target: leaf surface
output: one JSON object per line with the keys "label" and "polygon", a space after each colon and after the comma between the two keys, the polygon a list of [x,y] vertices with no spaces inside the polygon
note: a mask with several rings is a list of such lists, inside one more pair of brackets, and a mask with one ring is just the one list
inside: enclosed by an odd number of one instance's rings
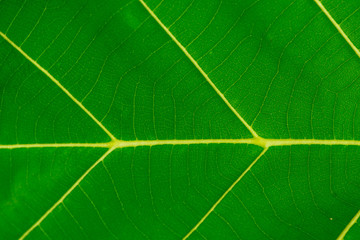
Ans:
{"label": "leaf surface", "polygon": [[359,4],[355,1],[253,1],[154,0],[110,1],[30,1],[2,0],[0,6],[0,238],[8,239],[216,239],[333,239],[338,238],[356,239],[359,235],[357,220],[360,206],[359,123],[360,75],[359,30],[356,26],[360,18]]}

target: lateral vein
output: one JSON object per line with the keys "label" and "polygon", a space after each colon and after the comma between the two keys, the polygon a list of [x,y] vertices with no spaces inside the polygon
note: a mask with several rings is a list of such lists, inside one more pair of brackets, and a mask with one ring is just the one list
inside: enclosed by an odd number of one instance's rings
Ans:
{"label": "lateral vein", "polygon": [[356,214],[351,220],[349,223],[341,233],[338,237],[337,240],[341,240],[344,239],[344,238],[350,229],[358,220],[360,216],[360,209]]}
{"label": "lateral vein", "polygon": [[224,193],[217,201],[209,210],[201,219],[187,234],[183,239],[184,240],[188,238],[192,233],[198,229],[198,228],[206,219],[215,209],[220,203],[235,186],[245,175],[246,173],[250,171],[250,170],[256,163],[266,152],[268,148],[264,148],[263,150],[256,158],[248,167],[235,181]]}
{"label": "lateral vein", "polygon": [[171,38],[182,51],[195,66],[198,70],[204,77],[206,80],[225,103],[237,117],[245,126],[250,132],[253,136],[255,138],[259,137],[257,133],[254,130],[237,111],[230,103],[226,98],[223,93],[219,90],[209,77],[200,66],[187,50],[177,39],[170,31],[161,21],[156,15],[148,6],[143,0],[139,0],[140,2],[150,14],[163,29]]}
{"label": "lateral vein", "polygon": [[341,27],[335,20],[327,10],[321,2],[320,0],[314,0],[315,2],[320,8],[331,22],[336,28],[338,31],[343,37],[353,50],[357,55],[359,57],[360,57],[360,53],[359,49],[355,46],[346,34],[342,29]]}
{"label": "lateral vein", "polygon": [[23,240],[26,237],[37,227],[38,227],[45,218],[60,204],[64,201],[64,200],[80,183],[91,171],[94,168],[108,156],[115,148],[116,147],[113,147],[106,151],[106,153],[99,158],[76,182],[66,191],[64,195],[62,195],[60,199],[37,220],[19,239],[19,240]]}
{"label": "lateral vein", "polygon": [[45,69],[40,65],[26,53],[17,45],[11,40],[2,32],[0,32],[0,35],[9,43],[19,52],[28,60],[47,76],[62,90],[65,94],[81,108],[88,116],[92,118],[95,123],[101,128],[102,128],[105,133],[113,140],[115,140],[116,139],[110,131],[106,129],[106,128],[89,110],[79,101],[54,77]]}

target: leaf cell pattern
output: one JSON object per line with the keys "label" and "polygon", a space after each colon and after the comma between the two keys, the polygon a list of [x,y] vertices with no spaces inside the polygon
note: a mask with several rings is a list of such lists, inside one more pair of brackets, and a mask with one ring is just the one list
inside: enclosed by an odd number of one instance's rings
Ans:
{"label": "leaf cell pattern", "polygon": [[269,2],[258,0],[234,1],[207,1],[199,0],[177,1],[157,0],[105,1],[32,1],[2,0],[0,4],[0,179],[1,185],[0,238],[18,239],[199,239],[284,239],[321,239],[355,237],[359,235],[357,220],[360,214],[359,170],[360,138],[358,110],[360,77],[359,29],[354,27],[360,19],[360,8],[356,1],[277,1]]}

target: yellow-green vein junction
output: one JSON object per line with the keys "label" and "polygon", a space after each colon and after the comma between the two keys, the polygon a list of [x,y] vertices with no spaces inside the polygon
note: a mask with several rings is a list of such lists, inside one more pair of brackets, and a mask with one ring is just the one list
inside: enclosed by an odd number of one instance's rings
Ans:
{"label": "yellow-green vein junction", "polygon": [[206,80],[225,103],[230,109],[237,117],[246,127],[255,139],[259,137],[257,133],[254,130],[237,111],[226,98],[223,93],[219,90],[213,82],[196,61],[187,50],[177,39],[155,14],[148,6],[143,0],[139,0],[141,3],[145,8],[161,27],[170,37],[183,52],[194,65],[202,75],[203,75]]}
{"label": "yellow-green vein junction", "polygon": [[94,148],[124,148],[146,146],[173,145],[187,145],[210,144],[245,144],[256,145],[265,148],[280,146],[310,145],[333,145],[356,146],[360,146],[360,140],[330,140],[308,139],[269,139],[258,137],[259,138],[235,139],[205,139],[165,140],[140,140],[130,141],[114,140],[109,142],[99,143],[48,143],[40,144],[42,143],[27,144],[0,145],[0,149],[8,149],[31,148],[59,148],[63,147]]}
{"label": "yellow-green vein junction", "polygon": [[[360,146],[360,141],[354,140],[328,140],[306,139],[266,139],[259,137],[258,138],[240,139],[202,139],[180,140],[145,140],[127,141],[115,140],[105,143],[74,143],[38,144],[30,144],[0,145],[0,149],[38,148],[47,148],[52,147],[56,148],[63,147],[103,148],[108,148],[105,154],[94,163],[69,189],[45,214],[40,217],[38,221],[33,224],[19,239],[23,239],[30,234],[31,231],[41,224],[41,223],[58,205],[62,203],[67,196],[72,192],[89,173],[113,151],[118,148],[122,148],[144,146],[175,145],[185,145],[208,144],[250,144],[259,146],[264,149],[261,153],[248,167],[239,177],[224,193],[218,200],[200,220],[190,231],[184,238],[185,239],[191,235],[214,210],[217,206],[235,186],[266,152],[270,147],[300,145],[347,145]],[[348,230],[356,221],[360,214],[360,211],[350,223],[344,234],[348,231]]]}
{"label": "yellow-green vein junction", "polygon": [[[127,141],[115,140],[105,143],[74,143],[38,144],[0,145],[0,149],[38,148],[61,147],[76,147],[99,148],[108,148],[105,154],[100,158],[88,169],[86,171],[53,206],[40,217],[19,239],[21,240],[28,236],[58,205],[62,203],[67,196],[72,192],[89,173],[113,151],[118,148],[122,148],[144,146],[175,145],[211,144],[250,144],[259,146],[264,149],[261,153],[248,167],[239,177],[224,193],[210,209],[190,231],[184,238],[185,239],[191,235],[214,210],[217,206],[235,186],[256,163],[266,152],[270,147],[300,145],[347,145],[360,146],[360,141],[354,140],[328,140],[306,139],[266,139],[259,137],[258,138],[240,139],[203,139],[181,140],[147,140]],[[360,214],[360,211],[349,224],[344,234],[345,234],[356,221]]]}
{"label": "yellow-green vein junction", "polygon": [[[0,32],[0,35],[28,60],[48,77],[73,101],[100,127],[106,132],[111,139],[111,142],[97,143],[46,143],[24,144],[0,145],[0,149],[46,148],[76,147],[89,148],[107,148],[106,153],[102,156],[88,169],[81,176],[62,196],[59,200],[54,203],[19,239],[23,239],[29,235],[58,205],[62,203],[67,196],[77,187],[80,186],[81,181],[101,162],[113,151],[118,148],[122,148],[144,146],[177,145],[208,144],[250,144],[259,146],[264,149],[247,168],[227,190],[223,194],[208,211],[188,233],[184,238],[188,238],[206,219],[215,209],[226,196],[267,151],[271,147],[282,146],[305,145],[345,145],[360,146],[360,141],[354,140],[330,140],[308,139],[267,139],[260,137],[235,109],[226,98],[187,50],[176,38],[147,5],[143,0],[139,0],[144,7],[161,27],[185,54],[228,107],[247,128],[251,133],[254,138],[242,139],[213,139],[165,140],[147,140],[125,141],[116,139],[112,133],[78,100],[54,77],[27,54],[17,45],[8,38],[4,33]],[[360,52],[358,50],[325,8],[319,0],[314,0],[321,9],[360,58]],[[339,237],[340,240],[359,218],[360,212],[358,212],[343,231]]]}

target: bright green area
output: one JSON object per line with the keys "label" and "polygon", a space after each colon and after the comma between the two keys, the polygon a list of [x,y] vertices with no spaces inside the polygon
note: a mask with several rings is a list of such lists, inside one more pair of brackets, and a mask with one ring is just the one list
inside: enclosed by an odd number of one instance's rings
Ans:
{"label": "bright green area", "polygon": [[360,227],[359,223],[358,223],[354,225],[346,235],[344,239],[349,240],[353,240],[357,239],[360,234]]}
{"label": "bright green area", "polygon": [[[2,0],[0,4],[0,31],[51,74],[77,99],[119,140],[230,139],[250,138],[251,134],[180,48],[161,27],[138,0],[107,1],[93,0],[84,1]],[[360,59],[314,1],[194,0],[147,0],[148,6],[187,50],[233,107],[261,137],[281,139],[360,139],[360,113],[358,108],[360,96]],[[27,239],[181,239],[192,229],[262,151],[260,147],[243,144],[193,144],[187,145],[144,146],[116,149],[89,173],[73,191],[28,235]],[[314,146],[271,147],[191,235],[189,239],[335,239],[360,209],[360,146]],[[47,143],[85,143],[108,142],[110,137],[50,79],[4,39],[0,36],[0,145]],[[17,239],[45,214],[106,150],[102,148],[69,148],[34,148],[0,149],[0,239]],[[323,0],[323,4],[354,44],[360,47],[360,4],[355,0],[347,1]],[[355,224],[349,232],[348,239],[360,239],[359,225]]]}

